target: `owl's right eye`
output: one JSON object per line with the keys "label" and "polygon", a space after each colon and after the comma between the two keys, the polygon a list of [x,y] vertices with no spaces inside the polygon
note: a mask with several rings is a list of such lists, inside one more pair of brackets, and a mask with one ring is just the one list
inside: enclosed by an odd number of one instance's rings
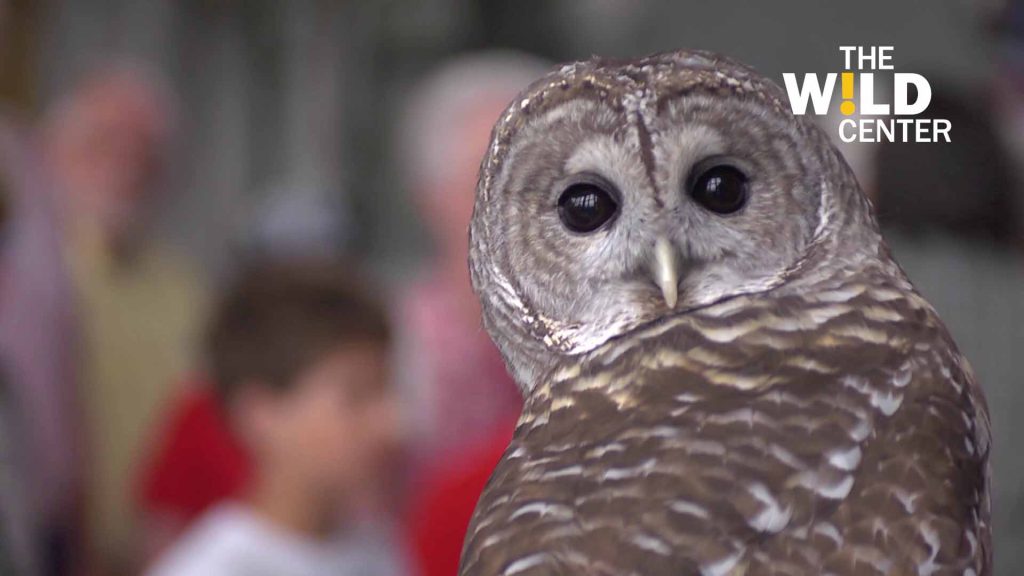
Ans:
{"label": "owl's right eye", "polygon": [[618,203],[612,194],[597,184],[591,183],[577,183],[569,186],[560,196],[558,202],[558,212],[560,219],[565,227],[574,232],[581,233],[589,233],[595,231],[612,219],[618,211]]}

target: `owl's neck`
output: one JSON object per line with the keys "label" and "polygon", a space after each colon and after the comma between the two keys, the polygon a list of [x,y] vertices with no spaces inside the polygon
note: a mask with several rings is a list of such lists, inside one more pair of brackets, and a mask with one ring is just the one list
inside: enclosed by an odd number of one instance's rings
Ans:
{"label": "owl's neck", "polygon": [[839,367],[829,365],[835,357],[856,358],[871,363],[859,352],[883,342],[888,346],[900,346],[892,337],[906,317],[917,317],[915,327],[940,325],[931,307],[914,291],[902,273],[892,275],[888,261],[819,281],[812,292],[786,289],[728,299],[702,309],[656,321],[613,340],[589,354],[563,358],[530,389],[519,425],[521,435],[543,424],[552,441],[583,427],[598,437],[617,434],[618,427],[629,427],[648,417],[652,422],[671,422],[682,414],[680,406],[710,402],[735,403],[737,407],[746,406],[752,396],[803,384]]}
{"label": "owl's neck", "polygon": [[863,255],[843,260],[831,259],[827,262],[815,262],[821,255],[811,254],[803,264],[808,272],[797,271],[778,286],[764,291],[729,296],[710,304],[645,323],[613,337],[587,353],[556,355],[545,349],[540,361],[532,363],[536,374],[523,389],[525,398],[551,391],[552,384],[576,376],[595,366],[609,365],[635,347],[667,337],[671,343],[671,356],[692,355],[700,356],[707,344],[724,345],[745,344],[745,337],[757,338],[761,332],[792,332],[815,329],[835,314],[860,313],[853,304],[882,294],[879,298],[919,298],[905,275],[889,254],[888,248],[879,240],[872,251],[866,250]]}

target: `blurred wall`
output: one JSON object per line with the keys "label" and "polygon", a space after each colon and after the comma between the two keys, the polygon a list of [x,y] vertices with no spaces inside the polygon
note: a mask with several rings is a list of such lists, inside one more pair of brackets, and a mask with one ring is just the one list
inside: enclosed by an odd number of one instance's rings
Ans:
{"label": "blurred wall", "polygon": [[256,204],[277,187],[317,188],[341,196],[362,226],[356,231],[357,247],[373,252],[384,269],[399,276],[416,257],[408,247],[423,245],[399,178],[390,164],[393,114],[409,83],[446,55],[473,47],[500,46],[524,49],[557,60],[584,58],[593,54],[624,56],[688,46],[720,51],[745,61],[777,79],[783,71],[832,71],[840,66],[838,44],[894,44],[896,65],[908,70],[935,71],[963,83],[983,82],[989,72],[988,44],[976,23],[975,4],[964,0],[865,1],[857,4],[795,0],[769,2],[641,0],[523,0],[516,2],[489,0],[274,1],[266,0],[49,0],[36,7],[41,50],[38,59],[38,96],[45,102],[99,54],[130,54],[156,62],[170,74],[182,98],[183,137],[164,228],[215,273],[228,263],[233,239],[249,220]]}
{"label": "blurred wall", "polygon": [[38,13],[39,5],[31,0],[0,0],[0,110],[7,109],[26,111],[30,110],[36,101],[38,85],[36,78],[37,57]]}

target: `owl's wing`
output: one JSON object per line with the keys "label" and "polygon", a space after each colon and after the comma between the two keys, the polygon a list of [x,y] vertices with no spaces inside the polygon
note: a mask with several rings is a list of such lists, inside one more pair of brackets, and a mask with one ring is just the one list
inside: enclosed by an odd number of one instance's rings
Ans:
{"label": "owl's wing", "polygon": [[[835,547],[825,558],[825,568],[837,574],[862,573],[866,564],[879,574],[988,575],[992,569],[988,459],[990,450],[990,427],[984,402],[970,367],[947,338],[910,357],[903,371],[894,372],[889,388],[873,388],[870,382],[864,389],[871,405],[884,415],[891,410],[889,417],[879,419],[872,434],[860,444],[863,456],[856,468],[851,493],[827,519],[840,537]],[[775,543],[780,553],[788,546],[782,541]]]}
{"label": "owl's wing", "polygon": [[788,526],[748,550],[750,574],[805,574],[819,568],[827,574],[917,574],[982,575],[991,573],[990,512],[987,462],[990,444],[987,414],[969,368],[954,349],[939,345],[940,349],[912,355],[894,370],[881,368],[840,378],[840,387],[832,386],[832,397],[818,396],[801,418],[810,423],[805,440],[791,438],[791,453],[797,457],[781,480],[769,484],[777,502],[794,501]]}
{"label": "owl's wing", "polygon": [[[804,303],[774,303],[767,313],[751,303],[736,307],[736,313],[660,326],[610,346],[590,362],[562,366],[528,401],[514,439],[481,499],[464,549],[462,574],[837,574],[987,574],[990,566],[987,475],[988,423],[984,405],[968,368],[926,303],[914,301],[852,302],[830,312]],[[770,320],[787,308],[802,310],[781,322]]]}

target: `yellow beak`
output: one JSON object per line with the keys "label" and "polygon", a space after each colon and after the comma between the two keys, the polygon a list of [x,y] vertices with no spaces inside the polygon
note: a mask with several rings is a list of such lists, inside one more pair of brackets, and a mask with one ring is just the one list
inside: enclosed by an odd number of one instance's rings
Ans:
{"label": "yellow beak", "polygon": [[654,279],[661,291],[665,302],[669,309],[673,309],[676,305],[678,297],[678,276],[676,260],[672,244],[664,237],[659,237],[656,242],[654,251],[653,270]]}

